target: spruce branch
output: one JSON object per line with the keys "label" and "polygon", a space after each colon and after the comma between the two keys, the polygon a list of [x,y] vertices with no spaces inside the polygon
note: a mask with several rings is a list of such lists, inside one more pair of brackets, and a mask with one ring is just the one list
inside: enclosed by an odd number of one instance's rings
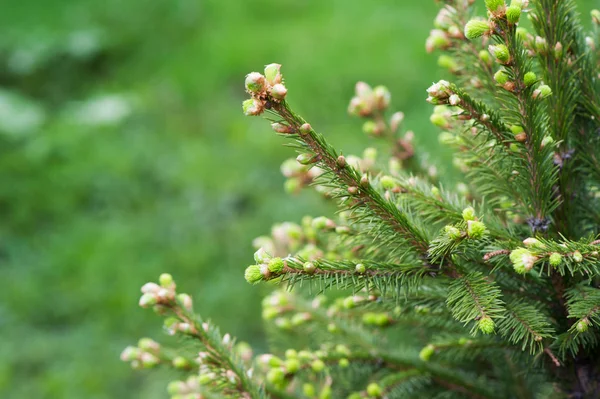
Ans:
{"label": "spruce branch", "polygon": [[501,292],[495,283],[488,281],[481,273],[475,272],[464,276],[454,281],[451,285],[447,300],[447,304],[454,318],[462,323],[467,324],[473,321],[477,321],[471,331],[474,332],[478,329],[485,334],[490,334],[494,332],[495,328],[495,324],[494,319],[502,319],[504,312],[504,306],[501,297]]}
{"label": "spruce branch", "polygon": [[294,113],[284,101],[277,104],[273,104],[272,108],[285,122],[292,132],[291,136],[300,140],[302,145],[316,156],[318,166],[329,171],[336,177],[338,182],[347,190],[348,194],[358,201],[361,206],[365,206],[376,216],[385,222],[403,239],[420,252],[425,253],[427,246],[427,240],[423,233],[412,225],[406,215],[402,214],[395,206],[387,201],[376,191],[365,177],[360,175],[353,167],[347,164],[325,140],[323,136],[315,132],[309,124],[302,118]]}

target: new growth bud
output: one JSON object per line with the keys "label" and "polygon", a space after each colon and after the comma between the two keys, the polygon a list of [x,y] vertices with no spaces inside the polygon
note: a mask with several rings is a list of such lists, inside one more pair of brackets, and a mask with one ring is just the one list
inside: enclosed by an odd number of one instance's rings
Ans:
{"label": "new growth bud", "polygon": [[465,221],[470,221],[475,220],[475,211],[473,207],[466,207],[462,212],[462,216]]}
{"label": "new growth bud", "polygon": [[261,281],[263,277],[261,273],[261,271],[260,266],[256,265],[251,265],[246,268],[244,275],[245,278],[248,283],[255,284]]}
{"label": "new growth bud", "polygon": [[482,36],[490,31],[490,27],[488,22],[486,21],[473,19],[467,22],[465,26],[464,33],[466,38],[470,40],[477,38]]}
{"label": "new growth bud", "polygon": [[493,320],[488,316],[484,316],[479,320],[478,325],[479,330],[485,334],[491,334],[493,333],[495,328],[495,324]]}
{"label": "new growth bud", "polygon": [[533,255],[528,249],[524,248],[517,248],[511,252],[509,257],[513,265],[515,271],[520,274],[524,274],[530,271],[533,267],[538,258]]}
{"label": "new growth bud", "polygon": [[490,45],[488,49],[489,49],[490,53],[494,56],[499,63],[504,64],[508,64],[510,61],[510,53],[506,45],[502,44],[497,44],[499,45]]}
{"label": "new growth bud", "polygon": [[287,93],[287,89],[284,85],[279,83],[272,86],[270,90],[271,95],[274,99],[279,100],[283,100],[285,97]]}
{"label": "new growth bud", "polygon": [[512,24],[514,24],[518,23],[521,15],[521,7],[520,7],[516,5],[512,5],[506,9],[506,17],[508,22]]}
{"label": "new growth bud", "polygon": [[484,223],[479,221],[469,220],[467,223],[467,234],[470,238],[475,239],[479,239],[483,237],[486,233],[486,227]]}
{"label": "new growth bud", "polygon": [[266,65],[264,72],[265,74],[266,80],[270,85],[274,85],[278,84],[282,82],[282,76],[280,72],[281,65],[280,64],[272,63],[273,64]]}
{"label": "new growth bud", "polygon": [[562,262],[562,256],[560,253],[554,252],[549,257],[549,264],[554,267],[555,267],[559,266]]}
{"label": "new growth bud", "polygon": [[246,76],[245,84],[246,90],[250,93],[257,94],[263,92],[266,86],[266,81],[265,77],[261,74],[257,72],[252,72]]}
{"label": "new growth bud", "polygon": [[429,361],[435,352],[435,346],[431,344],[429,344],[424,347],[420,350],[419,357],[422,361],[427,362]]}
{"label": "new growth bud", "polygon": [[526,86],[530,86],[536,83],[537,79],[537,77],[535,73],[533,72],[527,72],[524,76],[524,83]]}
{"label": "new growth bud", "polygon": [[504,0],[485,0],[486,7],[487,7],[490,12],[495,13],[500,11],[504,9],[506,5],[505,4]]}
{"label": "new growth bud", "polygon": [[242,105],[244,114],[247,116],[256,116],[261,114],[264,110],[264,106],[261,101],[260,103],[259,101],[254,99],[255,98],[252,98],[245,100]]}

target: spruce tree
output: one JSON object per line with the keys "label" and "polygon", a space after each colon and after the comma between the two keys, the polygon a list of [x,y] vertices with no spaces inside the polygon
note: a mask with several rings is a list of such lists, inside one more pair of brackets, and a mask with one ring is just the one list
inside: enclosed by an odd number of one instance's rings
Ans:
{"label": "spruce tree", "polygon": [[484,0],[488,16],[471,18],[477,8],[473,0],[448,0],[443,3],[425,48],[442,52],[438,62],[452,73],[452,82],[442,80],[427,89],[429,103],[435,105],[430,121],[441,129],[440,142],[455,149],[455,162],[467,183],[447,191],[437,179],[435,171],[402,127],[403,113],[391,113],[389,90],[359,82],[348,112],[364,120],[364,132],[390,144],[388,155],[368,148],[361,157],[343,155],[291,108],[280,65],[274,64],[246,76],[245,87],[251,97],[242,104],[245,115],[265,115],[272,127],[299,155],[281,166],[291,192],[311,187],[340,207],[336,215],[304,218],[299,224],[286,222],[274,227],[271,235],[257,238],[254,262],[243,274],[250,284],[267,282],[280,287],[264,300],[263,318],[272,337],[273,353],[254,356],[248,344],[238,343],[193,312],[191,296],[178,292],[170,274],[161,275],[158,283],[145,283],[139,304],[165,316],[166,332],[190,339],[178,348],[166,348],[147,338],[123,351],[122,358],[136,368],[164,366],[180,369],[183,377],[167,386],[171,398],[600,398],[600,102],[599,75],[600,11],[592,11],[593,32],[585,33],[573,1]]}

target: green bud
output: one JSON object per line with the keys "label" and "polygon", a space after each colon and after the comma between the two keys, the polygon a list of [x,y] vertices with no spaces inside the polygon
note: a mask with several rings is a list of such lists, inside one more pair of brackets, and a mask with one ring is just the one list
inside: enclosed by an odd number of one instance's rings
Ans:
{"label": "green bud", "polygon": [[303,270],[308,274],[313,274],[316,270],[316,266],[311,262],[305,262],[303,265]]}
{"label": "green bud", "polygon": [[350,363],[348,359],[344,358],[343,358],[339,360],[338,365],[342,368],[346,368],[348,367]]}
{"label": "green bud", "polygon": [[174,281],[171,275],[167,273],[164,273],[159,276],[159,284],[164,288],[170,288],[174,285]]}
{"label": "green bud", "polygon": [[265,320],[271,320],[275,318],[279,315],[279,311],[277,308],[271,307],[264,307],[262,311],[262,318]]}
{"label": "green bud", "polygon": [[306,397],[312,398],[316,395],[316,391],[315,386],[309,383],[304,383],[302,387],[303,392]]}
{"label": "green bud", "polygon": [[487,64],[490,63],[491,60],[489,52],[484,50],[481,50],[478,54],[480,60]]}
{"label": "green bud", "polygon": [[446,127],[448,125],[448,121],[446,119],[442,114],[435,113],[430,116],[430,120],[433,125],[440,127]]}
{"label": "green bud", "polygon": [[489,48],[490,53],[502,64],[507,64],[510,60],[510,53],[506,45],[502,44],[498,44],[500,45],[490,45]]}
{"label": "green bud", "polygon": [[587,331],[590,325],[590,322],[588,318],[584,318],[579,321],[578,321],[576,325],[576,329],[579,333],[583,333]]}
{"label": "green bud", "polygon": [[281,65],[280,64],[272,63],[273,64],[266,65],[264,72],[267,82],[272,85],[276,84],[281,83],[282,80],[282,76],[280,72]]}
{"label": "green bud", "polygon": [[446,225],[444,229],[445,232],[448,237],[453,240],[457,240],[461,238],[461,233],[459,229],[453,226],[449,225]]}
{"label": "green bud", "polygon": [[435,352],[435,346],[431,344],[429,344],[421,349],[419,356],[420,359],[425,362],[428,362]]}
{"label": "green bud", "polygon": [[465,26],[464,33],[466,38],[470,40],[480,37],[490,31],[490,27],[488,21],[476,20],[475,19],[467,22]]}
{"label": "green bud", "polygon": [[287,89],[283,84],[279,83],[271,87],[270,92],[271,96],[275,99],[278,100],[282,100],[286,97],[287,93]]}
{"label": "green bud", "polygon": [[470,238],[475,239],[479,239],[483,237],[485,235],[486,231],[486,227],[484,223],[479,221],[468,220],[467,225],[467,233],[469,237]]}
{"label": "green bud", "polygon": [[500,85],[503,85],[508,82],[509,78],[509,76],[504,70],[500,70],[496,72],[494,76],[495,81]]}
{"label": "green bud", "polygon": [[292,374],[297,372],[300,368],[300,363],[297,359],[293,358],[292,358],[285,360],[285,368],[287,372]]}
{"label": "green bud", "polygon": [[287,349],[285,352],[285,357],[289,359],[294,359],[298,357],[298,354],[296,350],[292,349]]}
{"label": "green bud", "polygon": [[390,322],[389,316],[385,313],[378,313],[380,314],[376,314],[375,323],[378,326],[382,327],[387,326]]}
{"label": "green bud", "polygon": [[268,371],[267,376],[267,381],[272,384],[277,385],[282,384],[284,381],[285,377],[285,373],[279,368],[273,368]]}
{"label": "green bud", "polygon": [[597,25],[600,25],[600,10],[594,9],[591,11],[591,15],[593,23]]}
{"label": "green bud", "polygon": [[532,269],[534,264],[537,259],[528,249],[524,248],[517,248],[510,253],[509,257],[513,265],[515,271],[520,274],[524,274],[528,272]]}
{"label": "green bud", "polygon": [[175,368],[180,369],[185,369],[189,367],[190,366],[190,362],[186,359],[184,357],[178,356],[174,358],[173,357],[172,363]]}
{"label": "green bud", "polygon": [[298,155],[296,159],[298,163],[302,164],[303,165],[309,165],[314,163],[318,160],[318,156],[314,154],[308,153],[305,153]]}
{"label": "green bud", "polygon": [[339,332],[339,329],[335,323],[329,323],[327,327],[329,333],[335,333]]}
{"label": "green bud", "polygon": [[268,365],[273,368],[275,368],[280,367],[283,363],[283,361],[279,358],[276,356],[269,356],[268,359]]}
{"label": "green bud", "polygon": [[369,135],[376,135],[378,130],[377,124],[374,120],[369,120],[364,123],[362,128],[363,132]]}
{"label": "green bud", "polygon": [[293,177],[285,180],[284,185],[284,189],[286,193],[290,194],[294,194],[299,192],[302,187],[302,183],[300,179],[295,177]]}
{"label": "green bud", "polygon": [[263,278],[260,268],[260,266],[256,265],[251,265],[246,268],[244,275],[245,278],[248,283],[255,284],[261,281]]}
{"label": "green bud", "polygon": [[331,386],[327,385],[325,386],[324,386],[320,394],[319,395],[319,399],[331,399],[332,397],[332,390]]}
{"label": "green bud", "polygon": [[365,265],[361,263],[357,264],[356,263],[355,270],[356,272],[360,274],[361,274],[365,273],[366,269]]}
{"label": "green bud", "polygon": [[513,134],[516,135],[520,133],[524,132],[524,128],[522,126],[518,125],[514,125],[510,126],[510,129]]}
{"label": "green bud", "polygon": [[355,307],[355,303],[353,297],[345,297],[343,301],[343,305],[345,309],[351,309]]}
{"label": "green bud", "polygon": [[280,329],[283,330],[291,330],[293,326],[290,320],[284,317],[280,317],[275,320],[275,326]]}
{"label": "green bud", "polygon": [[270,272],[277,274],[281,273],[284,267],[284,261],[280,258],[277,257],[270,260],[268,264],[268,268]]}
{"label": "green bud", "polygon": [[146,351],[159,351],[160,349],[160,345],[155,341],[149,338],[141,338],[138,342],[138,347],[143,350]]}
{"label": "green bud", "polygon": [[362,317],[362,322],[366,325],[375,325],[376,323],[377,316],[375,313],[371,312],[366,312],[368,313],[364,313]]}
{"label": "green bud", "polygon": [[383,188],[387,190],[390,190],[397,186],[396,185],[395,180],[390,176],[385,175],[380,178],[380,182]]}
{"label": "green bud", "polygon": [[346,399],[363,399],[363,396],[359,393],[353,393],[349,395]]}
{"label": "green bud", "polygon": [[382,390],[380,386],[376,383],[370,383],[367,387],[366,391],[369,396],[377,398],[377,397],[381,397],[382,393]]}
{"label": "green bud", "polygon": [[505,7],[505,3],[504,0],[485,0],[486,7],[493,13],[499,11],[504,7]]}
{"label": "green bud", "polygon": [[447,69],[451,71],[458,69],[458,65],[454,58],[450,56],[446,55],[440,55],[438,59],[438,66]]}
{"label": "green bud", "polygon": [[187,388],[187,384],[185,382],[181,381],[172,381],[168,383],[167,388],[167,393],[172,396],[178,395],[186,392]]}
{"label": "green bud", "polygon": [[524,84],[529,87],[537,82],[537,77],[535,73],[533,72],[527,72],[524,76]]}
{"label": "green bud", "polygon": [[491,334],[493,333],[495,328],[495,323],[490,317],[486,316],[484,317],[483,317],[479,320],[478,325],[479,330],[485,334]]}
{"label": "green bud", "polygon": [[555,143],[554,142],[554,140],[549,134],[542,139],[541,146],[544,147],[547,145]]}
{"label": "green bud", "polygon": [[313,371],[318,373],[322,372],[325,368],[325,364],[322,360],[318,359],[316,359],[311,363],[311,367]]}
{"label": "green bud", "polygon": [[373,89],[374,100],[376,107],[380,110],[385,110],[389,106],[391,99],[391,94],[388,88],[384,86],[378,86]]}
{"label": "green bud", "polygon": [[252,72],[246,76],[245,84],[246,90],[250,93],[260,93],[264,90],[266,86],[266,82],[265,77],[261,74],[257,72]]}
{"label": "green bud", "polygon": [[146,352],[141,354],[141,359],[142,367],[147,368],[152,368],[156,366],[160,363],[160,359],[154,355]]}
{"label": "green bud", "polygon": [[149,293],[145,293],[140,297],[139,304],[140,307],[145,308],[156,305],[157,303],[157,298],[155,294]]}
{"label": "green bud", "polygon": [[549,261],[550,265],[556,267],[560,265],[562,261],[562,257],[563,258],[561,254],[556,252],[553,252],[549,257]]}
{"label": "green bud", "polygon": [[271,255],[269,255],[263,247],[260,247],[254,254],[254,259],[257,264],[262,263],[266,263],[271,259]]}
{"label": "green bud", "polygon": [[200,374],[198,378],[198,383],[201,385],[206,385],[210,384],[213,380],[213,378],[210,374],[206,373],[207,374]]}
{"label": "green bud", "polygon": [[583,257],[580,251],[576,250],[572,255],[573,260],[577,263],[581,263],[583,261]]}
{"label": "green bud", "polygon": [[[542,98],[546,98],[552,95],[552,89],[547,85],[540,85],[534,93],[534,97],[536,98],[538,97]],[[536,94],[537,92],[537,96]]]}
{"label": "green bud", "polygon": [[512,24],[514,24],[518,23],[521,15],[521,7],[520,7],[516,5],[512,5],[506,9],[506,13],[507,21]]}
{"label": "green bud", "polygon": [[138,348],[134,346],[127,346],[122,352],[120,356],[120,359],[125,362],[130,362],[138,358],[141,352],[142,351]]}
{"label": "green bud", "polygon": [[475,220],[475,211],[473,207],[466,207],[462,212],[462,216],[465,221],[470,221]]}
{"label": "green bud", "polygon": [[523,244],[527,247],[532,248],[537,248],[541,249],[545,248],[545,245],[537,239],[532,237],[526,238],[528,239],[523,240]]}
{"label": "green bud", "polygon": [[264,108],[264,105],[260,102],[252,98],[244,101],[242,105],[243,111],[246,116],[255,116],[259,115],[263,112]]}

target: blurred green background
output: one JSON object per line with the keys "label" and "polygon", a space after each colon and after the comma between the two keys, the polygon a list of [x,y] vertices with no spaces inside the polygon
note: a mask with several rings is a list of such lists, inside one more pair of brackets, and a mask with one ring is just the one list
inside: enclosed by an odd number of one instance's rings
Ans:
{"label": "blurred green background", "polygon": [[[160,318],[137,307],[140,286],[166,270],[173,274],[183,291],[191,293],[200,312],[241,339],[264,347],[259,307],[264,288],[251,287],[243,280],[243,270],[252,260],[251,239],[268,231],[273,223],[284,220],[297,221],[305,214],[317,215],[332,211],[317,196],[307,192],[294,199],[284,194],[278,165],[293,153],[271,132],[266,121],[242,116],[243,76],[269,62],[282,63],[292,105],[339,148],[354,154],[370,142],[360,131],[360,123],[345,114],[356,80],[388,85],[393,94],[393,108],[407,113],[406,126],[415,131],[418,144],[443,158],[427,119],[431,110],[424,100],[427,86],[444,75],[436,66],[436,58],[425,53],[423,45],[437,10],[433,1],[199,0],[37,0],[23,0],[3,3],[0,21],[0,268],[3,277],[0,295],[0,398],[164,398],[167,372],[133,372],[118,359],[121,349],[143,335],[162,339]],[[582,1],[586,15],[594,0]]]}

